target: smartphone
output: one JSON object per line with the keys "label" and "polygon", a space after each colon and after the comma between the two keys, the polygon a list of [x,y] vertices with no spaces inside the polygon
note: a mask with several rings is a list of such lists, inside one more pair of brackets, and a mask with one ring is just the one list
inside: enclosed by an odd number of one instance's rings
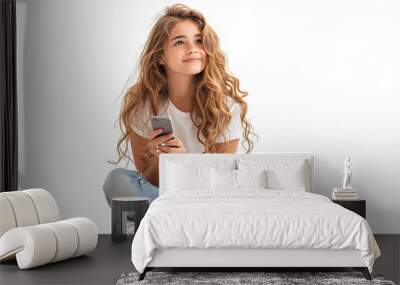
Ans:
{"label": "smartphone", "polygon": [[[151,117],[151,122],[153,130],[161,128],[162,129],[163,129],[162,133],[158,134],[156,137],[162,136],[170,133],[173,132],[171,120],[167,117],[163,117],[153,116],[155,117]],[[173,139],[174,139],[174,137],[170,138]]]}

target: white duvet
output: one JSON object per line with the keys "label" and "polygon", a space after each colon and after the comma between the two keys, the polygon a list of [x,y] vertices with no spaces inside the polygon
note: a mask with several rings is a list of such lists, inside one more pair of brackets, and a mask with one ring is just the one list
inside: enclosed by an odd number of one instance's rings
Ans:
{"label": "white duvet", "polygon": [[380,256],[380,252],[367,221],[358,215],[334,203],[325,196],[306,192],[253,189],[241,189],[240,191],[230,192],[209,193],[194,191],[171,192],[165,194],[153,201],[141,223],[133,239],[131,256],[133,264],[138,271],[142,272],[148,263],[152,260],[154,249],[175,248],[300,248],[333,249],[359,249],[367,267],[372,272],[374,260]]}

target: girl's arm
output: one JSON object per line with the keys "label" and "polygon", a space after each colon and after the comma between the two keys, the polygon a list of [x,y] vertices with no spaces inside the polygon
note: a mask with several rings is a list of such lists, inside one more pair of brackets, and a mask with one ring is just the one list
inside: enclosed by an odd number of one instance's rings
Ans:
{"label": "girl's arm", "polygon": [[157,187],[159,187],[159,160],[158,156],[153,156],[152,160],[151,158],[148,165],[148,166],[145,171],[139,173],[143,176],[153,185]]}
{"label": "girl's arm", "polygon": [[[155,155],[144,159],[143,154],[145,152],[145,148],[149,140],[142,137],[133,132],[130,139],[132,150],[133,155],[136,168],[140,174],[146,178],[150,183],[159,188],[159,156]],[[224,143],[216,143],[217,153],[236,153],[239,143],[239,139],[235,139]]]}
{"label": "girl's arm", "polygon": [[130,139],[131,147],[135,165],[138,172],[143,176],[152,184],[157,187],[159,187],[159,156],[155,155],[151,157],[146,157],[145,153],[145,149],[149,140],[142,137],[136,133],[132,132]]}
{"label": "girl's arm", "polygon": [[239,139],[235,139],[224,143],[215,143],[215,145],[217,149],[216,153],[237,153],[238,146],[239,142]]}

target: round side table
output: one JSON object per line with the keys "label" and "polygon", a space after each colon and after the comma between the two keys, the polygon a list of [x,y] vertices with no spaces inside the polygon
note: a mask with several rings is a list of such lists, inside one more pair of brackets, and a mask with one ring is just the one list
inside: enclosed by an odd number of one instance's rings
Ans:
{"label": "round side table", "polygon": [[150,199],[146,197],[119,197],[112,199],[112,233],[111,235],[112,241],[124,241],[127,237],[126,231],[127,217],[127,212],[133,211],[135,219],[135,230],[134,235],[136,232],[138,227],[148,208],[150,203]]}

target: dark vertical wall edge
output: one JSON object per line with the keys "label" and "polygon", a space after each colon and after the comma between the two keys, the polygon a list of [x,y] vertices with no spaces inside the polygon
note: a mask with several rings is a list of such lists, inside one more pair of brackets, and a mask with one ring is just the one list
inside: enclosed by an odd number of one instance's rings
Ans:
{"label": "dark vertical wall edge", "polygon": [[7,191],[14,191],[18,190],[18,129],[17,98],[16,81],[17,83],[16,72],[16,4],[15,0],[6,0],[0,2],[0,57],[0,111],[1,150],[0,165],[1,163],[0,174],[0,192]]}

